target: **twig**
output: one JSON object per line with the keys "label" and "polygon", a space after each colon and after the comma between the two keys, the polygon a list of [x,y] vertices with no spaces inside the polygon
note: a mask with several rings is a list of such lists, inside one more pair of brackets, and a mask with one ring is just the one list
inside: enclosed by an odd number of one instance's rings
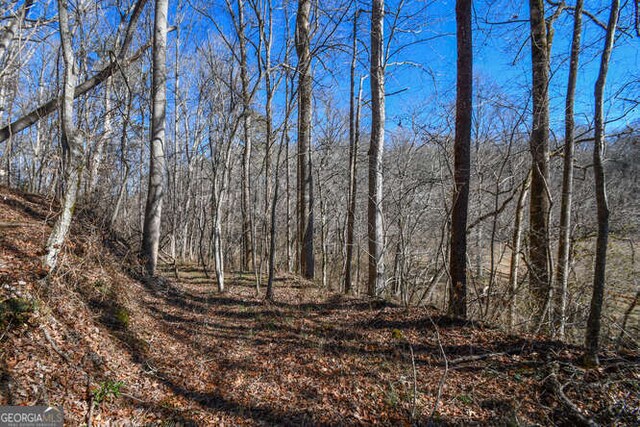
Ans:
{"label": "twig", "polygon": [[412,367],[413,377],[413,403],[411,413],[411,419],[415,421],[415,417],[417,405],[417,372],[416,368],[414,352],[411,344],[407,339],[407,344],[408,344],[411,356]]}
{"label": "twig", "polygon": [[0,343],[2,340],[8,332],[9,331],[13,321],[13,319],[11,319],[5,330],[0,338]]}
{"label": "twig", "polygon": [[72,364],[71,358],[58,347],[52,339],[44,327],[45,326],[41,326],[40,328],[44,335],[46,339],[56,353],[62,357],[67,363]]}
{"label": "twig", "polygon": [[433,321],[431,317],[428,318],[434,327],[438,344],[445,363],[445,370],[440,380],[434,406],[430,415],[430,420],[433,420],[435,414],[437,410],[442,393],[443,388],[448,374],[449,366],[448,360],[444,351],[441,341],[437,326]]}

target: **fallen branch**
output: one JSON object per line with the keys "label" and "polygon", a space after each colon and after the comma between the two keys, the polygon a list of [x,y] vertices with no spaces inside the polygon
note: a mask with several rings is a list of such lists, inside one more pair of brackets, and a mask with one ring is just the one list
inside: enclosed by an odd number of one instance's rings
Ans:
{"label": "fallen branch", "polygon": [[415,357],[413,349],[411,344],[407,339],[407,343],[409,347],[411,358],[412,365],[413,383],[413,394],[411,414],[411,421],[415,421],[416,410],[417,408],[417,392],[418,394],[417,385],[417,371],[415,361]]}
{"label": "fallen branch", "polygon": [[52,339],[51,337],[43,326],[40,327],[40,328],[44,335],[46,339],[56,353],[66,361],[67,363],[72,364],[71,358],[58,347]]}
{"label": "fallen branch", "polygon": [[588,416],[584,415],[582,411],[569,399],[563,391],[564,387],[560,382],[557,375],[559,368],[558,362],[551,362],[549,369],[549,374],[544,382],[559,399],[565,408],[567,408],[575,418],[579,420],[583,425],[590,426],[596,426],[598,425],[593,419]]}
{"label": "fallen branch", "polygon": [[454,365],[469,362],[487,359],[490,358],[508,355],[520,352],[521,348],[514,348],[504,351],[505,352],[486,353],[478,355],[473,355],[460,357],[449,361],[449,365]]}

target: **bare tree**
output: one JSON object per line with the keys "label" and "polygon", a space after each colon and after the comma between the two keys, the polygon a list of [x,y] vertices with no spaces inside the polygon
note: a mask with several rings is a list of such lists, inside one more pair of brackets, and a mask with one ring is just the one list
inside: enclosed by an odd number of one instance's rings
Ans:
{"label": "bare tree", "polygon": [[145,262],[147,273],[151,276],[155,275],[160,240],[162,207],[164,194],[164,179],[165,157],[164,151],[166,115],[166,83],[167,79],[166,62],[167,27],[168,0],[156,0],[155,9],[153,45],[151,136],[148,191],[145,212],[142,246],[142,256]]}
{"label": "bare tree", "polygon": [[575,8],[573,32],[570,59],[570,64],[565,105],[565,135],[563,169],[562,193],[560,217],[560,233],[558,247],[558,255],[556,283],[557,290],[556,301],[557,332],[560,339],[564,339],[566,318],[565,320],[569,263],[569,254],[571,219],[571,210],[573,187],[574,148],[574,107],[581,41],[583,0],[577,0]]}
{"label": "bare tree", "polygon": [[522,235],[522,226],[527,197],[530,185],[531,175],[530,171],[522,184],[516,207],[511,246],[511,253],[509,277],[509,299],[508,326],[511,331],[514,327],[515,323],[516,302],[518,283],[519,264],[520,258]]}
{"label": "bare tree", "polygon": [[530,142],[530,148],[532,159],[532,175],[530,191],[530,220],[529,235],[530,243],[529,250],[530,286],[539,318],[544,317],[544,308],[549,296],[550,274],[548,230],[550,197],[548,185],[549,177],[549,105],[548,94],[549,72],[549,47],[545,17],[544,0],[530,0],[530,26],[532,69],[533,101],[533,121]]}
{"label": "bare tree", "polygon": [[61,140],[63,155],[63,183],[64,189],[62,201],[62,211],[55,224],[48,240],[44,260],[45,266],[52,270],[56,268],[58,256],[69,230],[81,181],[82,167],[84,163],[84,156],[81,139],[74,123],[74,107],[73,103],[76,80],[74,54],[72,48],[72,38],[66,0],[58,0],[59,27],[64,69],[62,103],[60,112],[62,133]]}
{"label": "bare tree", "polygon": [[298,239],[300,272],[305,278],[312,279],[314,275],[315,264],[313,243],[314,239],[313,192],[311,157],[311,130],[312,108],[312,84],[310,38],[310,20],[311,0],[299,0],[296,21],[296,50],[298,58],[298,151],[297,155],[298,175]]}
{"label": "bare tree", "polygon": [[[350,100],[349,123],[349,175],[347,205],[347,220],[345,246],[345,264],[344,293],[349,294],[352,290],[352,265],[354,237],[357,182],[357,154],[359,134],[359,118],[356,118],[356,107],[355,80],[357,57],[357,25],[359,12],[357,2],[355,2],[355,9],[353,15],[352,54],[350,69]],[[358,102],[358,111],[360,106]]]}
{"label": "bare tree", "polygon": [[467,313],[466,282],[467,226],[470,174],[470,152],[472,117],[473,71],[472,30],[471,26],[472,0],[457,0],[456,5],[457,39],[457,77],[456,118],[454,152],[454,191],[452,208],[451,229],[450,272],[451,287],[449,309],[450,313],[457,317],[465,318]]}
{"label": "bare tree", "polygon": [[[238,14],[238,18],[234,20],[239,41],[240,65],[241,82],[242,86],[243,116],[244,145],[242,163],[242,218],[243,270],[248,271],[250,267],[256,269],[255,256],[255,246],[250,203],[251,205],[251,155],[252,151],[251,128],[251,102],[252,96],[248,71],[246,25],[244,13],[244,0],[237,0]],[[233,10],[229,4],[228,9],[234,18]]]}
{"label": "bare tree", "polygon": [[619,0],[612,0],[609,19],[606,33],[604,49],[602,53],[600,67],[594,90],[595,100],[595,136],[593,158],[598,227],[596,246],[593,285],[593,289],[587,326],[585,341],[586,350],[585,355],[585,362],[589,365],[599,365],[598,354],[600,343],[600,332],[605,283],[605,274],[607,258],[607,246],[609,231],[609,211],[603,162],[605,146],[604,99],[604,93],[610,58],[613,46],[620,5]]}
{"label": "bare tree", "polygon": [[374,0],[372,5],[371,28],[371,65],[370,63],[372,117],[370,146],[369,151],[368,229],[369,257],[368,292],[369,296],[377,296],[385,286],[384,247],[384,238],[382,204],[383,192],[383,160],[385,117],[384,52],[383,48],[384,32],[384,0]]}

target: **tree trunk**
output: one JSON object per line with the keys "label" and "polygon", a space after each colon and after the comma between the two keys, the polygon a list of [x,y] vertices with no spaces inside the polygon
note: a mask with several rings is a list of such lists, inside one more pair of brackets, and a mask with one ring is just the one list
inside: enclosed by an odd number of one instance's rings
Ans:
{"label": "tree trunk", "polygon": [[109,229],[113,231],[114,229],[126,190],[126,186],[130,171],[130,165],[128,160],[126,151],[127,149],[127,132],[132,108],[133,94],[129,92],[125,116],[123,119],[122,131],[120,139],[120,160],[124,170],[122,179],[115,206],[112,213],[109,223]]}
{"label": "tree trunk", "polygon": [[108,140],[112,137],[113,131],[113,117],[111,101],[112,78],[108,78],[105,83],[104,88],[104,106],[105,110],[104,127],[104,134],[99,136],[91,156],[90,162],[89,179],[89,184],[87,189],[87,193],[90,198],[93,198],[98,182],[98,176],[103,156],[104,148]]}
{"label": "tree trunk", "polygon": [[51,270],[56,268],[59,253],[69,231],[79,189],[84,159],[80,138],[74,123],[74,109],[73,102],[76,79],[74,54],[72,48],[72,38],[66,0],[58,0],[58,4],[60,35],[64,67],[63,100],[60,113],[62,130],[61,141],[63,156],[63,186],[62,211],[55,223],[47,244],[44,260],[44,265]]}
{"label": "tree trunk", "polygon": [[512,331],[515,325],[515,321],[516,303],[518,280],[519,264],[521,247],[522,225],[525,205],[530,185],[531,176],[531,172],[529,172],[523,183],[517,203],[516,208],[512,241],[512,251],[510,263],[509,285],[510,295],[508,318],[509,329]]}
{"label": "tree trunk", "polygon": [[237,27],[239,42],[241,83],[242,87],[244,143],[242,162],[242,196],[241,200],[242,222],[242,243],[243,247],[242,268],[245,272],[256,268],[253,259],[255,258],[251,215],[251,153],[252,149],[250,105],[251,100],[248,71],[246,41],[244,14],[244,0],[238,0],[238,23]]}
{"label": "tree trunk", "polygon": [[558,255],[556,283],[557,287],[556,304],[556,326],[559,339],[564,339],[565,334],[567,285],[568,285],[569,255],[571,219],[571,210],[573,187],[574,135],[574,105],[581,40],[583,0],[577,0],[574,15],[574,21],[569,73],[565,106],[565,136],[561,209],[560,216],[560,231],[558,247]]}
{"label": "tree trunk", "polygon": [[350,143],[349,152],[349,182],[347,202],[347,221],[345,251],[345,262],[344,293],[348,294],[352,292],[352,264],[355,227],[355,209],[357,185],[357,158],[358,142],[359,136],[357,131],[359,118],[358,115],[360,107],[360,96],[362,88],[362,82],[361,80],[358,95],[358,104],[356,108],[355,89],[355,75],[357,60],[357,20],[359,12],[356,4],[353,19],[352,50],[352,58],[350,70],[350,103],[349,126],[349,139]]}
{"label": "tree trunk", "polygon": [[155,276],[161,232],[161,219],[164,190],[164,179],[165,157],[164,153],[166,112],[166,83],[167,77],[166,64],[167,24],[168,0],[156,0],[155,10],[152,67],[152,97],[151,136],[149,174],[149,181],[145,214],[142,248],[142,254],[148,275]]}
{"label": "tree trunk", "polygon": [[[279,187],[278,183],[279,179],[280,161],[284,143],[287,138],[283,135],[283,139],[281,140],[277,155],[274,180],[274,193],[271,200],[270,213],[269,244],[269,252],[268,275],[266,295],[266,299],[270,301],[274,301],[275,260],[276,242],[276,221],[277,217],[276,213],[277,203],[279,195]],[[284,131],[287,132],[287,126],[290,112],[289,101],[289,92],[288,83],[286,83],[287,86],[285,92],[286,107],[284,122]]]}
{"label": "tree trunk", "polygon": [[467,226],[468,207],[470,176],[470,154],[472,115],[473,75],[472,30],[471,26],[472,0],[457,0],[456,5],[457,39],[457,79],[456,120],[454,150],[454,191],[452,207],[450,265],[451,288],[450,292],[449,311],[455,317],[466,318],[467,314],[466,282]]}
{"label": "tree trunk", "polygon": [[290,144],[288,129],[285,128],[284,132],[286,132],[285,141],[285,170],[286,178],[285,176],[286,194],[286,248],[287,270],[290,274],[294,270],[293,265],[293,258],[294,260],[292,245],[291,216],[291,203],[290,164],[289,148]]}
{"label": "tree trunk", "polygon": [[549,250],[548,231],[550,198],[548,186],[549,178],[549,110],[548,93],[549,71],[549,53],[547,37],[547,29],[545,21],[544,0],[530,0],[530,26],[531,36],[533,120],[530,141],[530,148],[532,159],[532,169],[529,236],[530,242],[529,255],[530,279],[530,287],[538,320],[544,316],[544,308],[550,292]]}
{"label": "tree trunk", "polygon": [[585,356],[585,362],[589,365],[599,365],[598,354],[600,344],[600,333],[602,308],[604,296],[606,263],[609,228],[609,211],[603,162],[605,143],[605,130],[603,105],[606,80],[611,53],[613,47],[619,9],[619,0],[612,0],[609,20],[606,33],[605,44],[601,59],[599,74],[595,86],[595,136],[593,157],[598,228],[596,246],[593,290],[585,340],[586,351]]}
{"label": "tree trunk", "polygon": [[298,173],[298,229],[300,272],[306,279],[313,279],[315,267],[314,252],[313,190],[311,158],[311,130],[312,108],[312,85],[310,39],[310,18],[311,0],[299,0],[296,21],[296,50],[298,58],[298,153],[297,157]]}
{"label": "tree trunk", "polygon": [[369,175],[368,228],[369,261],[368,276],[368,296],[378,296],[385,286],[384,249],[384,237],[382,207],[384,130],[385,125],[384,60],[383,42],[384,38],[384,0],[374,0],[372,6],[371,29],[371,65],[370,63],[372,119],[371,136],[369,154]]}

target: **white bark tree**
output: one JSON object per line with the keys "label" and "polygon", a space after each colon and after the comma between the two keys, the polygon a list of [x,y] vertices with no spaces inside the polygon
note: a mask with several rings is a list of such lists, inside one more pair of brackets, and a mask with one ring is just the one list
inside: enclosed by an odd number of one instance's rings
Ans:
{"label": "white bark tree", "polygon": [[156,271],[160,239],[162,210],[164,191],[164,180],[165,158],[164,152],[166,116],[166,83],[167,79],[166,62],[168,0],[156,0],[155,9],[153,43],[151,137],[148,190],[145,212],[142,246],[142,255],[148,275],[154,276]]}
{"label": "white bark tree", "polygon": [[369,244],[368,295],[377,296],[383,290],[385,283],[383,213],[382,209],[383,187],[383,162],[385,115],[384,52],[383,48],[384,32],[384,0],[373,0],[371,22],[371,56],[370,73],[372,118],[370,146],[368,154],[369,160],[368,239]]}

